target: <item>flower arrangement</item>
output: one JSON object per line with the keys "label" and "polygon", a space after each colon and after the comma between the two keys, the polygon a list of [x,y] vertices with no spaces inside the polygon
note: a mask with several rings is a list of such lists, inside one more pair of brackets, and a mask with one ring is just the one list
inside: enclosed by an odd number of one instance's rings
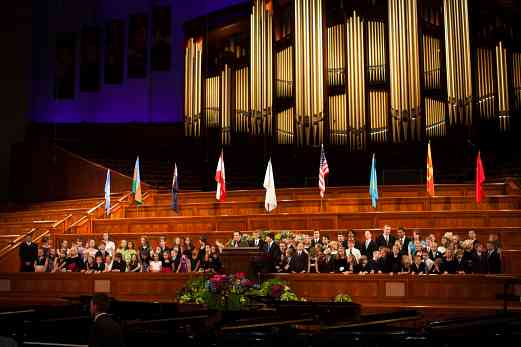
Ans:
{"label": "flower arrangement", "polygon": [[254,298],[267,298],[278,301],[302,301],[290,288],[287,283],[278,279],[271,279],[264,282],[260,285],[256,284],[247,278],[243,272],[229,275],[219,274],[214,274],[209,277],[202,276],[189,280],[184,288],[178,293],[177,297],[178,303],[205,304],[210,309],[222,311],[237,311],[245,308],[253,302]]}
{"label": "flower arrangement", "polygon": [[352,302],[352,299],[350,295],[341,293],[337,295],[336,295],[334,299],[334,302]]}

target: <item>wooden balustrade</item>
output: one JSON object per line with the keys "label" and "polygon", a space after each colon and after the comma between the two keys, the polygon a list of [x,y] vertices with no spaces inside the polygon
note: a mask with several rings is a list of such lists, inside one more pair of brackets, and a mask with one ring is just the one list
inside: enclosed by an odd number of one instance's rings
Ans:
{"label": "wooden balustrade", "polygon": [[[419,197],[397,197],[381,198],[376,209],[372,209],[370,198],[331,198],[323,200],[317,199],[291,200],[278,200],[278,207],[271,214],[292,213],[332,213],[363,212],[430,211],[473,210],[482,210],[521,209],[521,195],[510,196],[506,195],[488,196],[479,204],[476,203],[474,197],[452,196],[438,196],[433,198]],[[196,216],[235,215],[260,214],[265,213],[264,201],[244,201],[222,202],[208,202],[179,204],[179,213],[172,209],[171,204],[151,205],[145,205],[138,208],[133,206],[125,209],[124,218],[149,217]]]}
{"label": "wooden balustrade", "polygon": [[[511,280],[513,276],[493,275],[452,275],[430,276],[398,275],[353,275],[331,274],[279,274],[270,276],[285,280],[298,295],[309,300],[330,301],[339,293],[350,294],[355,302],[372,307],[413,307],[427,310],[441,308],[457,311],[466,310],[487,310],[491,311],[502,308],[503,302],[495,298],[497,294],[502,293],[505,282]],[[30,299],[74,297],[101,292],[106,293],[119,300],[128,300],[174,302],[178,291],[183,287],[188,279],[199,274],[127,273],[109,273],[93,274],[71,273],[0,273],[0,296],[15,299],[23,297],[25,302]],[[514,292],[521,293],[521,287],[514,288]],[[514,305],[518,310],[519,305]]]}

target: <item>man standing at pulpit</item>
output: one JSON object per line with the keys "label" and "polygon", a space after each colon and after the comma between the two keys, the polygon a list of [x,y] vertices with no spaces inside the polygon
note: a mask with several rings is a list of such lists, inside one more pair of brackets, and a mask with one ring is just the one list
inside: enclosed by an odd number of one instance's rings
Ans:
{"label": "man standing at pulpit", "polygon": [[242,235],[239,231],[235,231],[233,234],[233,239],[231,240],[227,243],[227,247],[237,248],[242,247],[248,247],[249,245],[247,241],[243,239]]}

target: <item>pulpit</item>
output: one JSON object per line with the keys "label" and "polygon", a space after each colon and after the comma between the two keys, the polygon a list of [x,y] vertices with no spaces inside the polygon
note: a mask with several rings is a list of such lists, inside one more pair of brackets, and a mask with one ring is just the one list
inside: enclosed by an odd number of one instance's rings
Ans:
{"label": "pulpit", "polygon": [[236,248],[224,248],[221,255],[221,261],[225,272],[230,273],[243,272],[249,274],[254,274],[257,272],[255,268],[255,264],[262,261],[264,257],[264,253],[256,247],[240,247]]}

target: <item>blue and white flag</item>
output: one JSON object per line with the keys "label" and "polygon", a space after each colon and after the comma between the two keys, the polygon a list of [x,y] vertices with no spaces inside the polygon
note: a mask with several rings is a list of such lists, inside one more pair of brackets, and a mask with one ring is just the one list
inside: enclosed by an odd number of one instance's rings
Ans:
{"label": "blue and white flag", "polygon": [[378,192],[377,175],[376,171],[375,154],[373,154],[371,167],[370,180],[370,184],[369,191],[372,203],[372,208],[377,208]]}
{"label": "blue and white flag", "polygon": [[110,210],[111,206],[110,199],[111,190],[110,188],[111,182],[110,169],[108,169],[107,172],[106,181],[104,190],[105,194],[105,214],[108,215],[110,214]]}

